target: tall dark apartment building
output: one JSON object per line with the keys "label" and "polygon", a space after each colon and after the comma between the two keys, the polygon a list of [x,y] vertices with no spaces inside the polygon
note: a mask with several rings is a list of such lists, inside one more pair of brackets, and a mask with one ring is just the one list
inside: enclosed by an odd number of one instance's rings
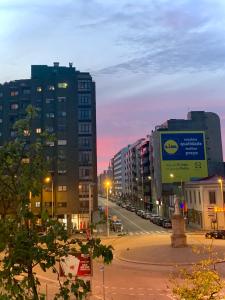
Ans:
{"label": "tall dark apartment building", "polygon": [[50,182],[45,184],[41,198],[32,199],[32,210],[38,215],[43,207],[53,214],[67,224],[76,228],[82,228],[86,227],[89,221],[89,211],[91,202],[93,210],[97,207],[97,169],[96,146],[96,110],[95,85],[90,74],[86,72],[81,72],[75,69],[70,62],[68,67],[58,65],[60,64],[55,62],[53,66],[41,65],[31,65],[31,79],[25,79],[8,82],[0,85],[0,145],[9,140],[15,137],[16,133],[13,129],[13,125],[15,121],[25,116],[25,109],[30,104],[38,109],[38,116],[34,122],[34,129],[37,134],[46,131],[55,136],[54,142],[50,142],[47,148],[46,157],[50,162],[51,166],[49,172],[50,178]]}

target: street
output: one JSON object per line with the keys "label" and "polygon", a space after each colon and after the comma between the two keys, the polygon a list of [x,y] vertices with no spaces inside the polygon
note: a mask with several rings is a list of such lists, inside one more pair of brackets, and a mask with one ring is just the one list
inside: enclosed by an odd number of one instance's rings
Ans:
{"label": "street", "polygon": [[[153,224],[149,220],[145,220],[139,217],[134,213],[126,210],[109,201],[109,215],[116,215],[123,222],[125,231],[129,233],[121,236],[114,232],[110,232],[110,236],[102,235],[100,238],[104,244],[112,245],[114,249],[114,258],[111,265],[104,265],[100,259],[93,261],[93,277],[91,281],[92,291],[91,300],[165,300],[174,299],[172,293],[172,287],[169,279],[171,275],[177,272],[177,265],[186,267],[200,260],[204,256],[193,252],[193,247],[203,248],[207,248],[211,245],[215,246],[214,250],[222,257],[225,249],[225,240],[213,240],[205,239],[204,234],[190,233],[187,234],[187,238],[189,247],[183,248],[172,248],[170,242],[171,231]],[[53,294],[57,291],[58,286],[55,274],[44,273],[42,270],[37,270],[38,276],[42,283],[41,291],[48,292],[48,300],[53,299]],[[223,264],[217,266],[217,270],[219,270],[224,277]],[[99,205],[103,206],[105,202],[105,198],[99,198]],[[204,255],[207,257],[208,253]]]}
{"label": "street", "polygon": [[[158,233],[159,234],[169,234],[167,233],[172,231],[168,230],[154,224],[149,221],[150,220],[143,219],[135,214],[134,212],[128,211],[125,209],[119,206],[114,202],[108,201],[109,207],[109,215],[113,216],[114,215],[115,215],[122,221],[125,233],[126,231],[128,235],[139,235],[154,234]],[[105,205],[106,207],[106,199],[101,197],[99,197],[99,205],[104,207]]]}

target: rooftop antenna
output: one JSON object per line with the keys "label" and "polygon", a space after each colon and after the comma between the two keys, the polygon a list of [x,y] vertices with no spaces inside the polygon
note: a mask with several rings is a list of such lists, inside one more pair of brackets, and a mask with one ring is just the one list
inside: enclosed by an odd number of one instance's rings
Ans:
{"label": "rooftop antenna", "polygon": [[69,62],[69,67],[72,68],[73,64],[73,62]]}

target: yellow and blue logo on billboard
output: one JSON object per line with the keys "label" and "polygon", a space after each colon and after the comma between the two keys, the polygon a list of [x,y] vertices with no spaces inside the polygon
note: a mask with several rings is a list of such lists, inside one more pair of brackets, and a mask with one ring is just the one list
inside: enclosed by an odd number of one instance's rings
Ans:
{"label": "yellow and blue logo on billboard", "polygon": [[176,141],[171,139],[172,140],[167,140],[164,144],[164,150],[169,154],[175,154],[178,150],[179,147]]}
{"label": "yellow and blue logo on billboard", "polygon": [[[183,181],[188,181],[194,178],[202,178],[208,176],[208,169],[206,156],[205,141],[204,131],[168,131],[166,132],[161,132],[160,136],[161,154],[161,166],[162,182],[167,183]],[[170,175],[172,173],[174,176],[173,180]]]}

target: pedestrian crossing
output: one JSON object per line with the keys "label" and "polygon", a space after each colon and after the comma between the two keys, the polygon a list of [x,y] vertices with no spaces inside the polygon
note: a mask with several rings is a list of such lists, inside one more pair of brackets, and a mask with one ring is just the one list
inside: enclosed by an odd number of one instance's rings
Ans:
{"label": "pedestrian crossing", "polygon": [[172,233],[169,231],[157,230],[159,231],[133,231],[135,232],[129,231],[128,230],[127,235],[133,236],[148,235],[152,235],[159,234],[166,235]]}

